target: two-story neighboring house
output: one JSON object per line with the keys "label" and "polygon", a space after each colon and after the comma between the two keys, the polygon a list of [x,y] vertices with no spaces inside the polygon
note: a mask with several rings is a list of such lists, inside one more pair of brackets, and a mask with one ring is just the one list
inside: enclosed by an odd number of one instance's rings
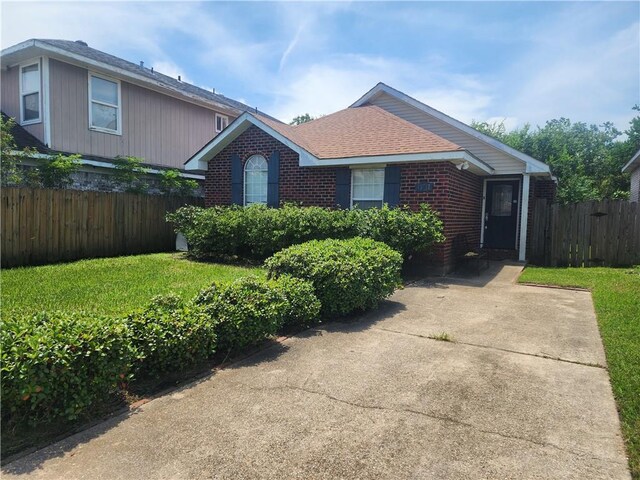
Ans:
{"label": "two-story neighboring house", "polygon": [[[3,113],[15,119],[18,129],[25,129],[19,137],[30,139],[29,144],[44,153],[59,152],[82,155],[85,186],[114,168],[111,160],[118,156],[141,157],[153,172],[163,168],[183,168],[184,162],[243,112],[253,109],[242,103],[171,77],[139,64],[133,63],[95,49],[80,41],[32,39],[2,50],[1,59],[1,108]],[[202,179],[198,172],[183,173],[186,177]]]}

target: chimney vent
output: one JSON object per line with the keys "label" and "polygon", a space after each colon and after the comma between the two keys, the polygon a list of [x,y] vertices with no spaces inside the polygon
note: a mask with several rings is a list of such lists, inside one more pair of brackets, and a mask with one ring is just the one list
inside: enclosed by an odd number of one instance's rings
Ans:
{"label": "chimney vent", "polygon": [[88,44],[84,41],[80,40],[76,40],[75,43],[77,43],[83,46],[88,47]]}
{"label": "chimney vent", "polygon": [[140,67],[143,68],[144,68],[144,61],[140,61]]}
{"label": "chimney vent", "polygon": [[151,73],[154,73],[154,67],[151,67]]}
{"label": "chimney vent", "polygon": [[182,76],[178,75],[178,81],[182,82],[181,81],[181,77]]}

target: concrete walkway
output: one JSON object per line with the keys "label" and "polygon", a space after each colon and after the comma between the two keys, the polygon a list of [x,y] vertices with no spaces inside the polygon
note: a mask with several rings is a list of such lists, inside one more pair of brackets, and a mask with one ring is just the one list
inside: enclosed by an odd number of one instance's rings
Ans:
{"label": "concrete walkway", "polygon": [[[496,264],[482,277],[418,282],[398,292],[378,310],[354,322],[329,324],[285,341],[207,379],[148,403],[131,415],[118,417],[3,467],[4,478],[99,479],[211,478],[390,479],[417,478],[630,479],[590,293],[514,285],[521,267]],[[444,332],[453,342],[433,340]]]}

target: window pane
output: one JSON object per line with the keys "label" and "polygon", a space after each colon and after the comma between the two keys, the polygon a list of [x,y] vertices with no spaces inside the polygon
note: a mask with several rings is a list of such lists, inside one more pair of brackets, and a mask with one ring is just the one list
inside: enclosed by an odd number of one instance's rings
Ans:
{"label": "window pane", "polygon": [[118,105],[117,83],[105,80],[104,79],[92,76],[91,79],[91,88],[92,100],[108,103],[114,105]]}
{"label": "window pane", "polygon": [[378,207],[382,205],[384,190],[384,169],[357,169],[352,171],[352,193],[353,205],[357,204],[361,208],[369,208],[374,206]]}
{"label": "window pane", "polygon": [[512,192],[513,188],[512,185],[494,185],[493,188],[491,212],[491,216],[510,216],[512,207]]}
{"label": "window pane", "polygon": [[117,110],[116,108],[94,103],[91,104],[92,111],[92,126],[116,131],[118,130],[117,119]]}
{"label": "window pane", "polygon": [[40,81],[39,68],[37,64],[32,65],[22,69],[22,89],[23,93],[27,93],[41,90],[40,89]]}
{"label": "window pane", "polygon": [[40,109],[39,100],[39,93],[35,93],[23,96],[23,121],[27,121],[34,120],[39,118],[39,107]]}

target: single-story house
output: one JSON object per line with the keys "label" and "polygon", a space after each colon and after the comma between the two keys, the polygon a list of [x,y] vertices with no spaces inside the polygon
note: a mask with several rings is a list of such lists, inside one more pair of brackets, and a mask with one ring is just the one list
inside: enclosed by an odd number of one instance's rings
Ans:
{"label": "single-story house", "polygon": [[523,261],[526,257],[528,232],[532,220],[533,198],[554,199],[556,183],[546,164],[512,148],[383,83],[379,83],[348,108],[297,126],[288,125],[257,113],[245,112],[186,162],[185,169],[205,171],[205,203],[209,206],[218,205],[264,203],[275,207],[285,202],[331,207],[380,207],[384,202],[391,206],[406,205],[414,209],[426,202],[441,213],[447,240],[429,260],[442,272],[453,269],[456,254],[453,248],[456,238],[463,235],[470,248],[481,248]]}
{"label": "single-story house", "polygon": [[622,168],[622,173],[628,173],[631,175],[630,184],[630,196],[629,200],[632,202],[640,202],[640,150],[638,150],[628,163]]}

